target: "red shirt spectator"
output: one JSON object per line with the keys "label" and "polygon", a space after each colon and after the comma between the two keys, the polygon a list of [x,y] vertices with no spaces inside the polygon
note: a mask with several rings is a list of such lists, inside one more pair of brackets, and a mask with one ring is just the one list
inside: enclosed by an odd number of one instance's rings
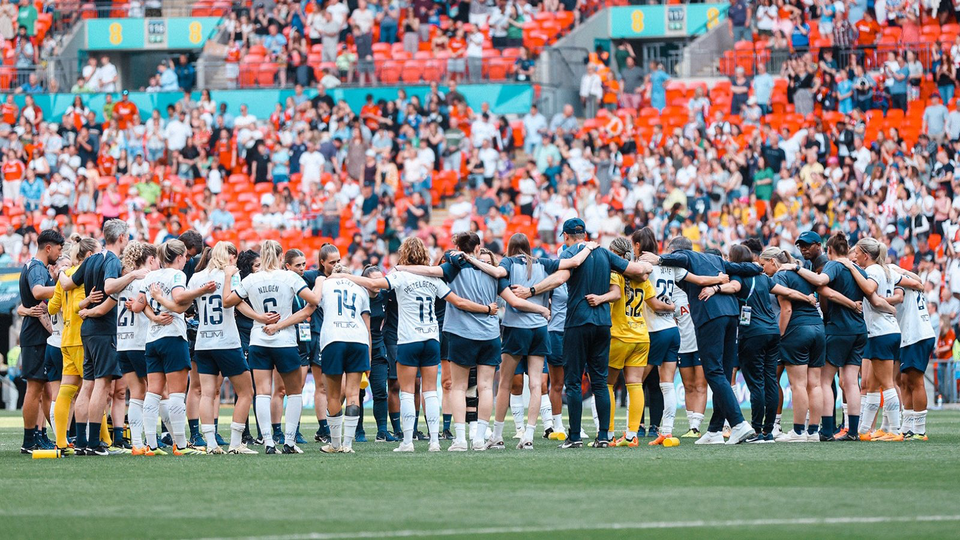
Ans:
{"label": "red shirt spectator", "polygon": [[3,122],[12,126],[16,124],[19,111],[19,107],[15,104],[13,95],[9,93],[6,100],[0,107],[0,114],[2,117]]}
{"label": "red shirt spectator", "polygon": [[868,46],[873,45],[877,42],[877,38],[882,30],[879,24],[867,12],[862,19],[856,23],[855,27],[859,34],[857,44],[861,46]]}
{"label": "red shirt spectator", "polygon": [[127,129],[131,122],[134,115],[138,113],[138,109],[136,105],[129,100],[127,91],[124,91],[122,99],[113,105],[113,117],[117,120],[119,129]]}
{"label": "red shirt spectator", "polygon": [[2,166],[2,172],[4,182],[21,181],[24,177],[26,168],[23,162],[18,159],[14,159],[5,161]]}

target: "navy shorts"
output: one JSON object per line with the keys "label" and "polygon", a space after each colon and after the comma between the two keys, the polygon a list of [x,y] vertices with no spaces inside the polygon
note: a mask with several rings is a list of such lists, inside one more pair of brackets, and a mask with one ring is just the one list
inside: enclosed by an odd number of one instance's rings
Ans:
{"label": "navy shorts", "polygon": [[45,379],[50,382],[62,380],[63,360],[62,353],[60,348],[48,344],[45,349],[44,356],[44,369]]}
{"label": "navy shorts", "polygon": [[319,332],[311,332],[314,338],[304,344],[301,344],[303,348],[298,347],[298,353],[300,357],[300,363],[301,367],[308,367],[314,365],[320,366]]}
{"label": "navy shorts", "polygon": [[[441,360],[451,360],[451,341],[450,339],[451,335],[447,332],[440,332],[440,342]],[[442,326],[442,322],[440,325]]]}
{"label": "navy shorts", "polygon": [[501,361],[501,340],[497,338],[486,340],[473,340],[451,333],[446,332],[450,355],[442,358],[448,359],[460,366],[469,368],[480,365],[491,366],[498,366]]}
{"label": "navy shorts", "polygon": [[695,367],[702,366],[702,362],[699,356],[699,352],[697,351],[686,353],[678,353],[679,368],[691,368]]}
{"label": "navy shorts", "polygon": [[114,379],[122,378],[122,374],[116,349],[116,334],[110,335],[83,336],[84,359],[90,359],[93,366],[93,375],[95,379],[105,378]]}
{"label": "navy shorts", "polygon": [[237,348],[233,349],[213,350],[199,350],[195,351],[194,355],[198,368],[199,374],[216,375],[222,375],[229,378],[250,371],[247,362],[243,355],[242,348]]}
{"label": "navy shorts", "polygon": [[145,351],[118,351],[119,362],[122,373],[125,374],[133,372],[139,378],[145,378],[147,374],[147,369],[145,355]]}
{"label": "navy shorts", "polygon": [[546,358],[548,366],[561,367],[564,365],[563,352],[563,332],[550,331],[548,334],[550,352]]}
{"label": "navy shorts", "polygon": [[502,353],[515,356],[539,356],[546,357],[550,352],[550,348],[547,325],[535,328],[526,328],[504,327],[503,334]]}
{"label": "navy shorts", "polygon": [[440,346],[438,340],[431,339],[426,341],[403,344],[398,345],[397,350],[397,364],[412,367],[427,367],[438,366],[440,362]]}
{"label": "navy shorts", "polygon": [[681,340],[679,328],[675,327],[655,332],[650,332],[650,347],[647,364],[653,366],[660,366],[665,362],[674,362],[678,361],[678,351],[680,347]]}
{"label": "navy shorts", "polygon": [[22,368],[21,377],[25,380],[46,381],[45,370],[45,354],[46,344],[34,346],[25,346],[21,347],[21,354]]}
{"label": "navy shorts", "polygon": [[249,348],[248,363],[250,368],[254,370],[272,370],[275,368],[279,373],[284,374],[289,373],[300,368],[300,357],[298,349],[296,346],[277,348],[251,345]]}
{"label": "navy shorts", "polygon": [[355,373],[369,371],[371,367],[369,347],[365,344],[349,342],[330,342],[323,349],[322,354],[325,359],[323,371],[327,375],[341,375],[345,373]]}
{"label": "navy shorts", "polygon": [[147,373],[172,373],[192,368],[188,342],[184,338],[170,336],[146,344],[145,357]]}
{"label": "navy shorts", "polygon": [[83,366],[82,380],[91,382],[95,380],[95,378],[92,358],[86,354],[86,348],[81,345],[84,351],[82,368]]}
{"label": "navy shorts", "polygon": [[875,337],[868,337],[864,348],[863,357],[870,360],[899,360],[900,356],[900,345],[901,337],[899,332]]}
{"label": "navy shorts", "polygon": [[922,373],[925,372],[932,354],[935,346],[936,338],[929,338],[904,347],[901,351],[900,356],[901,364],[900,371],[904,372],[909,369],[913,369]]}
{"label": "navy shorts", "polygon": [[837,368],[841,368],[847,366],[860,366],[862,362],[864,350],[867,340],[866,334],[859,334],[857,335],[827,335],[825,340],[826,348],[826,360],[831,365]]}
{"label": "navy shorts", "polygon": [[823,367],[825,360],[825,336],[823,327],[819,325],[796,325],[788,328],[780,340],[781,357],[785,365],[805,365],[811,368]]}
{"label": "navy shorts", "polygon": [[387,380],[397,380],[397,343],[394,339],[391,343],[385,339],[384,344],[385,354],[388,367],[388,371]]}

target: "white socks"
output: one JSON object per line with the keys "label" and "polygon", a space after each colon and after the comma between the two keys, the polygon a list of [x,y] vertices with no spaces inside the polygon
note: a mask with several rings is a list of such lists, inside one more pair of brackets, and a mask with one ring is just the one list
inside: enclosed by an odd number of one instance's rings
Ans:
{"label": "white socks", "polygon": [[562,417],[562,413],[553,415],[553,428],[555,432],[561,433],[565,433],[565,429]]}
{"label": "white socks", "polygon": [[534,435],[536,428],[536,424],[527,424],[525,431],[523,440],[528,441],[532,443]]}
{"label": "white socks", "polygon": [[356,430],[359,422],[359,416],[348,416],[344,415],[343,436],[343,447],[351,450],[355,437]]}
{"label": "white socks", "polygon": [[234,448],[239,447],[242,443],[242,435],[245,428],[245,423],[231,422],[231,431],[230,448]]}
{"label": "white socks", "polygon": [[258,424],[259,423],[265,447],[275,446],[273,439],[271,426],[272,422],[270,407],[271,394],[257,394],[255,400],[255,413]]}
{"label": "white socks", "polygon": [[466,443],[466,423],[454,423],[455,433],[455,441],[458,443]]}
{"label": "white socks", "polygon": [[842,406],[843,416],[843,427],[845,428],[849,428],[849,418],[848,405],[844,402]]}
{"label": "white socks", "polygon": [[157,426],[159,414],[159,407],[161,399],[160,395],[153,393],[147,392],[143,401],[143,414],[142,418],[144,435],[146,440],[146,444],[149,448],[153,449],[157,448]]}
{"label": "white socks", "polygon": [[[128,417],[130,428],[131,445],[135,448],[139,448],[143,447],[144,410],[144,400],[136,399],[131,399],[129,404]],[[154,426],[154,435],[156,430]]]}
{"label": "white socks", "polygon": [[169,398],[167,399],[162,399],[159,403],[159,415],[160,419],[167,429],[172,429],[170,414],[170,402]]}
{"label": "white socks", "polygon": [[925,435],[926,429],[926,422],[927,410],[920,411],[915,411],[914,415],[913,430],[915,434],[921,435]]}
{"label": "white socks", "polygon": [[489,420],[478,420],[476,423],[477,427],[473,439],[474,446],[478,446],[484,444],[486,441],[486,435],[489,428]]}
{"label": "white socks", "polygon": [[[502,440],[502,435],[504,424],[504,422],[500,422],[494,421],[494,429],[492,439],[496,441]],[[478,432],[479,434],[479,427]]]}
{"label": "white socks", "polygon": [[185,399],[185,393],[171,393],[169,400],[170,428],[174,441],[178,448],[186,448],[187,444],[187,440],[185,432],[187,421]]}
{"label": "white socks", "polygon": [[342,411],[336,415],[332,415],[328,410],[327,416],[328,424],[330,429],[331,445],[333,448],[338,449],[341,447],[343,438],[343,432],[344,416]]}
{"label": "white socks", "polygon": [[218,446],[215,435],[215,425],[211,423],[212,424],[200,424],[201,432],[204,438],[207,443],[208,450],[209,450]]}
{"label": "white socks", "polygon": [[412,444],[413,430],[417,415],[415,405],[414,394],[401,391],[400,396],[401,427],[403,432],[403,444]]}
{"label": "white socks", "polygon": [[297,429],[300,423],[302,408],[302,394],[288,395],[286,396],[285,417],[285,445],[290,446],[295,446]]}
{"label": "white socks", "polygon": [[893,433],[899,433],[901,425],[901,405],[899,397],[895,388],[884,390],[882,394],[884,402],[883,409],[884,413],[884,417],[888,422],[888,432]]}
{"label": "white socks", "polygon": [[422,392],[424,403],[426,417],[429,431],[430,443],[437,443],[439,440],[440,416],[440,402],[436,391]]}
{"label": "white socks", "polygon": [[879,412],[881,393],[868,393],[863,398],[863,406],[861,414],[861,421],[858,432],[861,434],[869,433],[873,428],[878,411]]}
{"label": "white socks", "polygon": [[516,430],[521,430],[524,424],[523,419],[524,407],[522,395],[515,395],[511,394],[509,400],[511,412],[513,417]]}
{"label": "white socks", "polygon": [[50,432],[54,434],[56,433],[55,416],[55,408],[56,396],[55,396],[50,405],[49,414],[49,424]]}
{"label": "white socks", "polygon": [[668,383],[660,383],[659,385],[663,398],[663,411],[660,429],[660,433],[666,435],[672,435],[675,421],[677,404],[676,389],[672,381]]}
{"label": "white socks", "polygon": [[542,419],[545,431],[553,428],[552,413],[552,407],[548,395],[542,394],[540,402],[540,416]]}
{"label": "white socks", "polygon": [[598,416],[596,404],[595,396],[591,395],[589,399],[589,403],[591,410],[595,431],[599,432],[600,428],[599,418]]}
{"label": "white socks", "polygon": [[914,432],[914,423],[915,411],[911,410],[904,409],[902,416],[902,422],[900,432],[901,434],[905,434],[910,432]]}
{"label": "white socks", "polygon": [[699,430],[701,424],[704,418],[704,414],[702,413],[692,412],[687,408],[686,413],[689,425],[689,429],[694,430]]}

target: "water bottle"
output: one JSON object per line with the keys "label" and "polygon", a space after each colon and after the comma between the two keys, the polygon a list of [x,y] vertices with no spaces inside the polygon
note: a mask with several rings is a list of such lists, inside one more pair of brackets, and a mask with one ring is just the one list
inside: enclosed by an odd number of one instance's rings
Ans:
{"label": "water bottle", "polygon": [[58,449],[44,449],[40,450],[36,450],[32,452],[32,459],[53,459],[61,457],[60,450]]}
{"label": "water bottle", "polygon": [[937,409],[942,409],[943,405],[943,398],[942,394],[938,394],[937,397],[936,403],[937,407]]}

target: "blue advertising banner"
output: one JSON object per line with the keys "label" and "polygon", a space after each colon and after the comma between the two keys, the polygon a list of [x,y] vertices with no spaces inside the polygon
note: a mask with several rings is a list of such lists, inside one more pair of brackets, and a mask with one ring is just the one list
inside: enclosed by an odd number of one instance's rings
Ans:
{"label": "blue advertising banner", "polygon": [[609,9],[610,25],[610,37],[616,39],[622,38],[633,39],[648,39],[673,37],[680,38],[700,35],[713,28],[725,20],[729,4],[725,3],[662,5],[615,7]]}

